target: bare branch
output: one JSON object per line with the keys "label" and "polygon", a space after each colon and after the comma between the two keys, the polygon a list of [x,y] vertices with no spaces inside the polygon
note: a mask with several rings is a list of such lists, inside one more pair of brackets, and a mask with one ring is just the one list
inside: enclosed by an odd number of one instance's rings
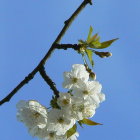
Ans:
{"label": "bare branch", "polygon": [[79,44],[56,44],[54,45],[56,49],[62,49],[66,50],[70,48],[75,50],[78,51],[80,49],[81,45]]}
{"label": "bare branch", "polygon": [[59,92],[56,87],[56,85],[50,78],[46,73],[45,71],[45,67],[43,66],[42,66],[39,71],[41,76],[42,76],[42,77],[50,87],[53,91],[57,98],[58,96],[59,98]]}
{"label": "bare branch", "polygon": [[93,5],[92,4],[91,0],[84,0],[81,4],[77,9],[68,20],[65,21],[65,24],[61,31],[52,45],[49,50],[41,61],[40,64],[40,65],[44,65],[47,60],[51,55],[55,49],[55,44],[59,44],[59,43],[64,35],[65,33],[68,29],[74,20],[85,7],[87,4]]}
{"label": "bare branch", "polygon": [[17,92],[17,91],[30,81],[32,78],[33,80],[34,74],[35,72],[36,74],[36,70],[35,70],[26,77],[25,78],[25,79],[18,84],[7,96],[0,101],[0,105],[1,105],[6,102],[10,101],[10,100]]}
{"label": "bare branch", "polygon": [[44,65],[47,60],[51,55],[56,48],[54,46],[59,43],[67,30],[70,26],[74,20],[78,15],[85,7],[88,4],[92,5],[92,4],[91,0],[84,0],[81,4],[77,9],[68,20],[65,21],[65,24],[61,31],[54,42],[53,43],[52,45],[44,57],[39,63],[35,69],[26,77],[25,78],[23,81],[16,86],[17,87],[13,89],[5,98],[0,101],[0,105],[4,104],[6,102],[10,101],[11,98],[16,94],[19,89],[20,89],[34,77],[37,72],[39,72],[40,68]]}

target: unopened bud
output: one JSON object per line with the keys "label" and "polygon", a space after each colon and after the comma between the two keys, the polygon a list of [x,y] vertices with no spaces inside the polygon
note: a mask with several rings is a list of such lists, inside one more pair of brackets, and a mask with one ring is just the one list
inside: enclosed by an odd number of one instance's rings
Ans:
{"label": "unopened bud", "polygon": [[102,55],[97,55],[100,56],[102,58],[106,58],[108,56]]}
{"label": "unopened bud", "polygon": [[112,55],[112,53],[108,52],[106,52],[106,57],[111,57]]}
{"label": "unopened bud", "polygon": [[91,79],[96,80],[96,74],[93,72],[92,71],[89,75]]}
{"label": "unopened bud", "polygon": [[95,54],[102,58],[111,57],[112,55],[112,53],[108,52],[101,52],[95,51]]}
{"label": "unopened bud", "polygon": [[96,74],[88,67],[89,66],[85,64],[86,71],[89,73],[89,77],[93,80],[96,80]]}

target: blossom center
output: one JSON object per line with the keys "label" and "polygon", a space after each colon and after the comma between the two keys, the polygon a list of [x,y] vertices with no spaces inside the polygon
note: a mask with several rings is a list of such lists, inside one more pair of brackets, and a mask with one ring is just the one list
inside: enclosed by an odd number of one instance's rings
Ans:
{"label": "blossom center", "polygon": [[72,83],[77,83],[78,79],[74,77],[73,79],[72,77]]}
{"label": "blossom center", "polygon": [[84,93],[83,94],[87,95],[88,94],[90,93],[86,90],[82,92]]}
{"label": "blossom center", "polygon": [[32,115],[36,118],[37,118],[41,115],[37,112],[36,112]]}
{"label": "blossom center", "polygon": [[62,124],[63,122],[64,124],[64,120],[61,116],[58,120],[58,123]]}
{"label": "blossom center", "polygon": [[52,139],[54,137],[54,133],[52,131],[50,134],[49,132],[49,135]]}
{"label": "blossom center", "polygon": [[82,106],[79,106],[79,111],[82,112],[83,112],[85,108],[84,109],[84,105],[80,105]]}
{"label": "blossom center", "polygon": [[62,102],[64,105],[68,105],[70,101],[68,100],[70,99],[63,99]]}

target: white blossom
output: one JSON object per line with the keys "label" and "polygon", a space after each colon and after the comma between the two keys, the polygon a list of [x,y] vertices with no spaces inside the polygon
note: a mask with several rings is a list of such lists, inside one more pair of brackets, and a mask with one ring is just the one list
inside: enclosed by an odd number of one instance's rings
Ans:
{"label": "white blossom", "polygon": [[75,123],[75,119],[71,118],[67,109],[67,112],[63,110],[57,109],[53,109],[49,112],[48,117],[48,130],[51,131],[56,131],[56,134],[59,135],[64,135],[67,131],[68,130],[73,127],[73,126]]}
{"label": "white blossom", "polygon": [[37,135],[38,138],[42,140],[77,140],[78,135],[79,136],[78,132],[74,133],[71,137],[67,138],[67,134],[63,135],[57,135],[55,131],[49,131],[46,129],[42,129],[44,130],[41,130],[39,135]]}
{"label": "white blossom", "polygon": [[57,135],[56,132],[52,131],[47,131],[46,136],[44,139],[45,140],[67,140],[67,139],[66,135]]}
{"label": "white blossom", "polygon": [[73,127],[75,125],[76,121],[82,120],[85,118],[90,118],[94,116],[96,108],[98,107],[101,102],[105,100],[105,96],[106,95],[101,92],[102,88],[102,85],[97,81],[89,81],[89,74],[86,70],[85,66],[80,64],[74,64],[71,71],[69,72],[64,72],[64,78],[63,87],[68,89],[71,90],[67,93],[59,93],[59,97],[53,102],[56,103],[60,107],[59,109],[53,108],[52,108],[48,111],[47,109],[38,102],[33,100],[25,101],[24,100],[20,101],[17,105],[18,113],[17,111],[17,116],[18,120],[24,123],[28,128],[30,134],[37,137],[41,140],[76,140],[79,135],[77,132],[71,136],[72,137],[67,138],[67,131]]}
{"label": "white blossom", "polygon": [[67,140],[67,139],[66,135],[58,135],[57,136],[56,131],[49,131],[47,127],[46,127],[42,129],[40,129],[37,131],[36,132],[35,136],[39,138],[41,140]]}
{"label": "white blossom", "polygon": [[82,82],[82,83],[79,88],[75,87],[73,91],[75,97],[78,97],[88,100],[90,103],[95,104],[97,105],[95,106],[99,106],[99,103],[105,100],[105,96],[102,92],[101,94],[102,85],[97,81],[89,81],[87,82]]}
{"label": "white blossom", "polygon": [[19,101],[17,105],[18,112],[17,113],[17,119],[22,122],[28,127],[30,133],[31,132],[33,134],[35,130],[42,129],[46,126],[47,122],[47,109],[36,101],[32,100],[27,101],[21,100],[23,101]]}
{"label": "white blossom", "polygon": [[86,70],[85,66],[80,64],[74,64],[72,67],[72,68],[71,72],[64,72],[64,79],[63,86],[64,88],[73,89],[75,87],[79,87],[79,85],[80,85],[82,81],[87,82],[89,78],[89,74]]}
{"label": "white blossom", "polygon": [[74,92],[74,96],[80,97],[79,96],[85,99],[89,96],[92,96],[93,94],[100,93],[101,92],[101,88],[102,88],[101,84],[98,83],[100,82],[94,81],[90,81],[86,82],[82,82],[82,83],[79,88],[75,87],[73,91]]}
{"label": "white blossom", "polygon": [[57,103],[61,108],[66,109],[70,108],[71,107],[72,99],[72,95],[71,97],[70,93],[59,93],[59,98],[57,99]]}
{"label": "white blossom", "polygon": [[105,94],[101,93],[96,93],[98,94],[94,94],[89,98],[87,98],[89,102],[95,103],[98,108],[99,106],[99,104],[104,101],[105,101]]}
{"label": "white blossom", "polygon": [[75,98],[75,100],[73,100],[72,108],[71,109],[71,113],[72,117],[79,121],[80,120],[84,119],[85,118],[89,118],[93,117],[94,113],[95,115],[95,111],[96,107],[95,104],[91,104],[91,103],[87,101],[89,100],[85,100],[81,98]]}

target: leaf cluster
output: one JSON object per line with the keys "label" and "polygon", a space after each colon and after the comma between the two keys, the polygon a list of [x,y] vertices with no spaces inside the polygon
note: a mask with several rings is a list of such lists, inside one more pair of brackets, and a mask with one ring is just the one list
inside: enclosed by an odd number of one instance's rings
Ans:
{"label": "leaf cluster", "polygon": [[117,38],[110,40],[102,42],[100,40],[100,36],[97,34],[99,33],[97,33],[93,35],[92,36],[93,30],[93,29],[90,25],[90,27],[87,39],[86,41],[80,40],[79,39],[80,50],[79,48],[79,53],[82,54],[83,60],[84,58],[84,64],[85,62],[87,66],[86,60],[85,57],[86,55],[89,61],[93,68],[94,64],[94,62],[92,56],[93,58],[93,54],[95,54],[102,58],[111,56],[112,54],[108,52],[99,52],[94,50],[97,49],[103,49],[108,47],[112,45],[111,44],[115,41],[119,39]]}

